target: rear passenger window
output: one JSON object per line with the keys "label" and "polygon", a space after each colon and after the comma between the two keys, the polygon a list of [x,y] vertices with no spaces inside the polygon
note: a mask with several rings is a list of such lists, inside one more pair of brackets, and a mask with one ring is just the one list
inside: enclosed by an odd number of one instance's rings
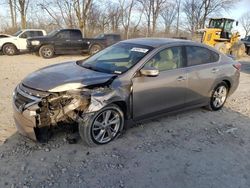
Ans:
{"label": "rear passenger window", "polygon": [[186,46],[187,57],[188,65],[189,66],[199,65],[204,64],[215,62],[217,62],[219,59],[219,55],[217,53],[210,50],[202,47],[192,46]]}
{"label": "rear passenger window", "polygon": [[75,40],[82,39],[82,35],[81,35],[80,31],[76,30],[72,30],[71,32],[70,30],[70,35],[72,40]]}

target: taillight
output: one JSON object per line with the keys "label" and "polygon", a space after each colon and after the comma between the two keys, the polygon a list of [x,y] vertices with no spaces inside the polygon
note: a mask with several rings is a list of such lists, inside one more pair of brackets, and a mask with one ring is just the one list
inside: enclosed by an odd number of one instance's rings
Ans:
{"label": "taillight", "polygon": [[241,69],[241,63],[237,63],[232,66],[236,68],[236,69],[240,71]]}

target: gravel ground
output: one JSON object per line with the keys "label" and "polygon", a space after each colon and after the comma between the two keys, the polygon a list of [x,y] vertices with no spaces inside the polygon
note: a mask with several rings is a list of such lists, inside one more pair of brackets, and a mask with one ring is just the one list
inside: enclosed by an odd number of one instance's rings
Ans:
{"label": "gravel ground", "polygon": [[19,135],[16,131],[12,117],[11,97],[13,89],[22,78],[29,73],[41,67],[51,64],[85,58],[81,56],[62,56],[47,60],[31,55],[19,55],[14,57],[0,56],[0,143],[0,187],[20,188],[37,187],[112,187],[152,187],[191,188],[250,188],[250,57],[241,60],[243,69],[238,90],[229,98],[224,108],[217,112],[211,112],[201,108],[159,118],[149,121],[130,126],[120,138],[110,144],[93,148],[84,147],[80,139],[76,144],[69,144],[66,139],[66,133],[62,131],[57,132],[48,144],[35,143]]}

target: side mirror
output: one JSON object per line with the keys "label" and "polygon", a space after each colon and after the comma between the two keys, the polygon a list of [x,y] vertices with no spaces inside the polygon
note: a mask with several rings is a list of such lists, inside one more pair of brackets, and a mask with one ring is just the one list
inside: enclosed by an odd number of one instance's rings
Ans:
{"label": "side mirror", "polygon": [[236,26],[238,26],[238,21],[236,21]]}
{"label": "side mirror", "polygon": [[141,74],[148,77],[155,77],[159,75],[159,70],[157,68],[153,67],[143,67],[140,71]]}

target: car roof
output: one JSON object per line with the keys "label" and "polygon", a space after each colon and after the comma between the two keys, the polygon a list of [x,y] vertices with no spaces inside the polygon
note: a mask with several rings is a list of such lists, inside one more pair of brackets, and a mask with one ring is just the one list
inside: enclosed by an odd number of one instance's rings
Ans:
{"label": "car roof", "polygon": [[44,31],[46,30],[40,29],[23,29],[20,31]]}
{"label": "car roof", "polygon": [[180,44],[195,44],[195,42],[188,40],[179,39],[167,38],[137,38],[135,39],[130,39],[122,41],[122,42],[127,43],[132,43],[142,45],[149,46],[155,48],[156,48],[167,45],[168,44],[178,43],[178,44],[182,43]]}

